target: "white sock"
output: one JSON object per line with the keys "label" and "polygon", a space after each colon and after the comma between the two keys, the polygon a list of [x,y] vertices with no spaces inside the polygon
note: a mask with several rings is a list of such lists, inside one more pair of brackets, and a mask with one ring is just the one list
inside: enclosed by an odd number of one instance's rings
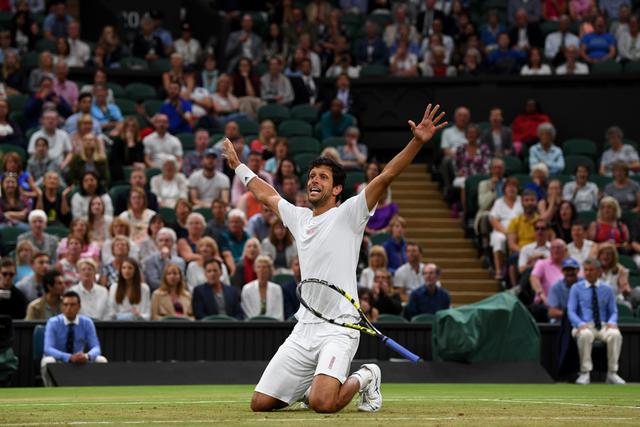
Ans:
{"label": "white sock", "polygon": [[365,368],[362,368],[351,375],[354,377],[359,381],[360,385],[359,391],[362,392],[369,384],[372,380],[373,378],[372,374],[370,370]]}

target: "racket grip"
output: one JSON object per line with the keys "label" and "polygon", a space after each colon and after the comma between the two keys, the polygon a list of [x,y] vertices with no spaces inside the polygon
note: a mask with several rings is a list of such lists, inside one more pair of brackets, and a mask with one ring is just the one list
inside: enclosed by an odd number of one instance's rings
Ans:
{"label": "racket grip", "polygon": [[395,341],[390,338],[386,337],[386,341],[385,339],[384,342],[387,346],[395,351],[407,359],[414,363],[419,362],[422,358],[413,353],[399,344]]}

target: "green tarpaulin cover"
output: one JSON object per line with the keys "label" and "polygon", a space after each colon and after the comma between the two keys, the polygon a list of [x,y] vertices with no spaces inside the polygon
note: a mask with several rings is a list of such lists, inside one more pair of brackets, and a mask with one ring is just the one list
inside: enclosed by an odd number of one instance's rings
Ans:
{"label": "green tarpaulin cover", "polygon": [[540,361],[540,333],[535,321],[525,306],[514,295],[504,292],[473,304],[437,312],[433,327],[433,361],[451,361],[469,363],[486,362]]}

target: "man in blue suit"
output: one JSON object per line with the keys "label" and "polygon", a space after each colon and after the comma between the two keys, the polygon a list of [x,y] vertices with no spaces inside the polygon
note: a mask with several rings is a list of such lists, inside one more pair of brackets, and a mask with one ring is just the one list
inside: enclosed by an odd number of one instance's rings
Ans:
{"label": "man in blue suit", "polygon": [[355,49],[355,55],[358,65],[378,64],[383,65],[388,64],[389,56],[387,46],[379,36],[377,23],[368,20],[365,25],[366,37],[356,42]]}
{"label": "man in blue suit", "polygon": [[199,320],[210,315],[217,315],[222,314],[230,316],[240,320],[244,319],[244,314],[240,305],[240,295],[235,287],[221,283],[220,279],[222,272],[222,267],[221,262],[217,259],[212,259],[205,262],[205,274],[208,282],[197,286],[193,289],[192,307],[195,318]]}
{"label": "man in blue suit", "polygon": [[73,291],[67,291],[62,298],[61,308],[62,314],[53,317],[48,320],[45,327],[44,356],[41,361],[41,371],[44,385],[49,387],[53,384],[46,367],[50,363],[72,363],[83,364],[89,362],[106,363],[107,359],[101,355],[101,350],[93,321],[89,317],[79,314],[81,301],[79,295]]}

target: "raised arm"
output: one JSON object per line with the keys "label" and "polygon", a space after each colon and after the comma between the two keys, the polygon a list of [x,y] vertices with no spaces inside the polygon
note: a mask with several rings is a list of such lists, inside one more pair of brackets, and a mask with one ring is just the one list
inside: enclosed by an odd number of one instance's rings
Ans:
{"label": "raised arm", "polygon": [[372,209],[387,190],[388,187],[399,174],[409,166],[420,150],[433,136],[436,132],[446,126],[447,122],[439,123],[443,118],[446,113],[442,112],[436,116],[440,106],[433,107],[429,104],[424,114],[422,121],[417,125],[409,119],[408,123],[413,134],[413,138],[406,147],[391,160],[385,167],[381,174],[376,177],[371,183],[367,185],[364,191],[366,196],[368,208]]}
{"label": "raised arm", "polygon": [[252,192],[259,201],[269,207],[274,212],[279,215],[278,204],[281,198],[277,191],[269,184],[253,173],[244,165],[240,161],[231,142],[228,138],[225,138],[223,145],[223,154],[232,169],[237,172],[240,165],[244,166],[243,170],[249,173],[238,176],[242,179],[242,184],[246,186],[248,190]]}

